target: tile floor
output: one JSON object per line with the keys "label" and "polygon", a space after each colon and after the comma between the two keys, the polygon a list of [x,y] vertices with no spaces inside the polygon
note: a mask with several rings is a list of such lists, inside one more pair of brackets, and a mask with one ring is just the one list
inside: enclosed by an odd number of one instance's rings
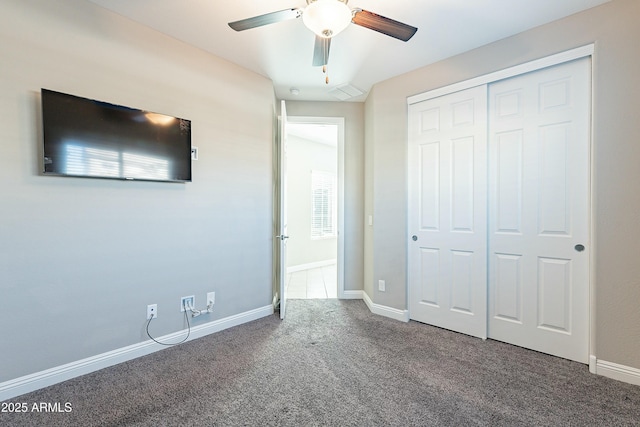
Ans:
{"label": "tile floor", "polygon": [[332,265],[294,272],[287,275],[287,284],[286,295],[287,299],[318,299],[337,298],[337,275],[336,264]]}

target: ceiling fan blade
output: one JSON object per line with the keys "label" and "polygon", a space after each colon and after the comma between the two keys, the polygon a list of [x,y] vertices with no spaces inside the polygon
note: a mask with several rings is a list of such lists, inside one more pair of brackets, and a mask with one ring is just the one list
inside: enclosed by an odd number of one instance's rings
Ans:
{"label": "ceiling fan blade", "polygon": [[236,31],[241,31],[274,23],[299,18],[302,14],[302,10],[298,8],[292,8],[269,13],[241,20],[228,23],[229,26]]}
{"label": "ceiling fan blade", "polygon": [[365,10],[360,10],[355,11],[352,21],[355,24],[384,34],[406,42],[414,35],[417,30],[417,28]]}
{"label": "ceiling fan blade", "polygon": [[327,38],[321,37],[316,35],[314,47],[313,66],[320,66],[327,65],[328,62],[330,46],[331,42],[331,38]]}

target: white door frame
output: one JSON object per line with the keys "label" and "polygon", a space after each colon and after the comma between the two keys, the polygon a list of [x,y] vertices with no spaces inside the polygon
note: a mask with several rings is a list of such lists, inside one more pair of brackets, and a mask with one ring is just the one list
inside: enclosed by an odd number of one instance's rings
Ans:
{"label": "white door frame", "polygon": [[278,235],[273,238],[278,242],[278,261],[277,265],[278,289],[280,303],[279,306],[280,318],[284,319],[286,315],[286,265],[287,239],[289,238],[287,231],[287,187],[286,183],[287,169],[287,127],[288,119],[286,111],[286,104],[285,100],[281,100],[281,114],[279,120],[278,157],[278,187],[278,210],[279,214],[277,231]]}
{"label": "white door frame", "polygon": [[337,228],[338,232],[337,239],[337,255],[336,259],[337,279],[337,294],[339,299],[345,299],[344,278],[344,182],[344,151],[345,119],[342,117],[326,117],[304,116],[288,116],[287,123],[310,124],[323,124],[334,125],[338,127],[337,144],[337,184],[338,188],[337,199],[337,223]]}
{"label": "white door frame", "polygon": [[[592,73],[593,71],[593,60],[595,49],[595,44],[590,44],[519,65],[471,79],[418,94],[407,98],[407,104],[412,105],[430,99],[481,85],[486,85],[494,82],[578,59],[592,57]],[[594,226],[595,222],[594,193],[594,167],[593,120],[593,97],[595,93],[592,86],[592,96],[590,109],[591,115],[590,136],[590,179],[588,196],[590,208],[589,233],[589,242],[591,248],[589,263],[589,296],[590,300],[589,307],[589,368],[592,373],[596,373],[595,340],[595,275],[594,258],[596,251],[595,233]],[[406,284],[406,294],[409,299],[409,280]],[[411,249],[410,240],[407,238],[407,250]],[[409,224],[409,212],[407,212],[407,224]],[[409,308],[409,300],[405,305]],[[591,81],[593,86],[593,77]]]}

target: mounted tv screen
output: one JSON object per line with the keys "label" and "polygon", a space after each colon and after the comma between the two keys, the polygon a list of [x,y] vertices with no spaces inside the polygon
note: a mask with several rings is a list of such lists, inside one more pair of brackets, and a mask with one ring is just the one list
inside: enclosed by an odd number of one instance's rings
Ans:
{"label": "mounted tv screen", "polygon": [[191,182],[191,122],[184,119],[130,108],[42,89],[43,134],[44,138],[44,174],[64,176],[175,182]]}

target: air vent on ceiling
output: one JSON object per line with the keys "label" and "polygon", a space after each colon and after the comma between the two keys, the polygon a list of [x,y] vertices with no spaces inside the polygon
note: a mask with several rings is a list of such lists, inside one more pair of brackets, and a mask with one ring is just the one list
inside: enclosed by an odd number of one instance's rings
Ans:
{"label": "air vent on ceiling", "polygon": [[362,95],[364,92],[357,88],[349,84],[344,84],[346,85],[339,86],[329,91],[329,94],[338,99],[343,101],[348,99]]}

